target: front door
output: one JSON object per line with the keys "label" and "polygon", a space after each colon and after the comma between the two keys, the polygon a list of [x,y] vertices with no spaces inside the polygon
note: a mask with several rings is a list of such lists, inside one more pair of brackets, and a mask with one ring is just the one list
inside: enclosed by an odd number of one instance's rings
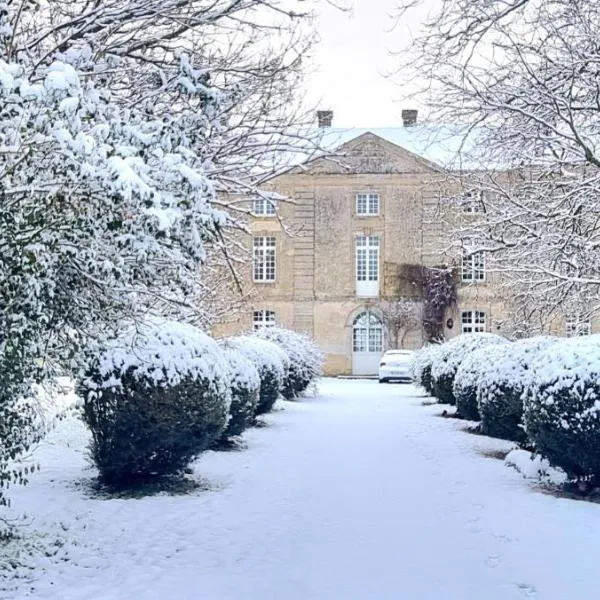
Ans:
{"label": "front door", "polygon": [[352,371],[353,375],[376,375],[378,371],[380,359],[383,351],[383,329],[381,321],[376,314],[369,311],[365,311],[356,317],[353,324],[352,346]]}

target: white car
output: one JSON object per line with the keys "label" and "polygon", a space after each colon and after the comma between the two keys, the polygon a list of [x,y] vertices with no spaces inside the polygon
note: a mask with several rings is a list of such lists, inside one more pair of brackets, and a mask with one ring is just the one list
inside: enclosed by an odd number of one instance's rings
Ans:
{"label": "white car", "polygon": [[379,383],[384,383],[393,380],[404,381],[411,382],[412,378],[409,371],[409,364],[412,358],[413,352],[409,350],[389,350],[382,356],[379,367]]}

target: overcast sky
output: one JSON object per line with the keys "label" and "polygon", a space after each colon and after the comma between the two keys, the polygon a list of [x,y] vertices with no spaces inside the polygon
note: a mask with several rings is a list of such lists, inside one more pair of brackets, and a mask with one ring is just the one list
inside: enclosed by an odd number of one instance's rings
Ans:
{"label": "overcast sky", "polygon": [[325,3],[321,5],[318,28],[322,41],[314,57],[317,71],[310,76],[307,83],[309,99],[323,108],[334,110],[334,126],[347,127],[373,127],[396,126],[401,124],[400,115],[402,108],[418,108],[415,102],[400,100],[410,88],[401,84],[401,74],[390,77],[385,77],[402,67],[402,56],[392,56],[389,51],[398,51],[409,42],[411,36],[418,32],[421,19],[426,14],[423,9],[398,23],[392,18],[398,0],[344,0],[353,9],[349,12],[342,12]]}

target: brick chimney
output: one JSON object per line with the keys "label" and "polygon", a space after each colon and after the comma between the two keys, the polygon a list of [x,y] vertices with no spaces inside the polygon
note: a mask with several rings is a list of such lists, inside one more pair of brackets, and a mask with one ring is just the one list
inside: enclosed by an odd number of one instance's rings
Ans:
{"label": "brick chimney", "polygon": [[417,123],[418,110],[414,109],[404,109],[401,113],[403,124],[404,127],[408,127],[416,125]]}
{"label": "brick chimney", "polygon": [[317,113],[318,128],[324,128],[331,127],[333,119],[333,111],[329,110],[318,110]]}

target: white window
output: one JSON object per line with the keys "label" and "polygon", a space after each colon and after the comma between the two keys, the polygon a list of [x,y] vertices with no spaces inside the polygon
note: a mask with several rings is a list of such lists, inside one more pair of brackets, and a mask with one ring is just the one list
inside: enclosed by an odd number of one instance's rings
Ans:
{"label": "white window", "polygon": [[376,297],[379,293],[379,260],[380,244],[378,236],[371,236],[359,235],[356,239],[356,281],[357,295],[365,297]]}
{"label": "white window", "polygon": [[466,311],[461,314],[462,329],[462,333],[478,333],[486,331],[486,313],[479,311]]}
{"label": "white window", "polygon": [[256,216],[274,216],[276,213],[276,209],[273,201],[265,198],[256,198],[253,200],[253,204],[252,213]]}
{"label": "white window", "polygon": [[276,237],[259,236],[253,239],[253,277],[254,281],[260,281],[271,282],[275,281],[276,267]]}
{"label": "white window", "polygon": [[463,194],[461,203],[463,212],[470,213],[478,213],[485,212],[484,204],[482,200],[483,196],[482,192],[478,191],[470,191]]}
{"label": "white window", "polygon": [[462,263],[462,281],[467,282],[485,281],[485,252],[481,250],[482,251],[469,252],[466,248],[463,252]]}
{"label": "white window", "polygon": [[380,198],[378,194],[374,193],[359,193],[356,197],[356,214],[360,216],[375,216],[380,214]]}
{"label": "white window", "polygon": [[575,315],[567,319],[566,326],[566,336],[569,337],[585,336],[591,334],[591,323],[589,318],[587,319],[580,315]]}
{"label": "white window", "polygon": [[353,324],[353,352],[357,353],[374,352],[381,353],[383,348],[383,329],[381,321],[374,313],[367,311],[357,316]]}
{"label": "white window", "polygon": [[274,327],[276,323],[276,316],[274,311],[268,310],[259,310],[253,312],[253,326],[254,330],[259,330],[266,327]]}

